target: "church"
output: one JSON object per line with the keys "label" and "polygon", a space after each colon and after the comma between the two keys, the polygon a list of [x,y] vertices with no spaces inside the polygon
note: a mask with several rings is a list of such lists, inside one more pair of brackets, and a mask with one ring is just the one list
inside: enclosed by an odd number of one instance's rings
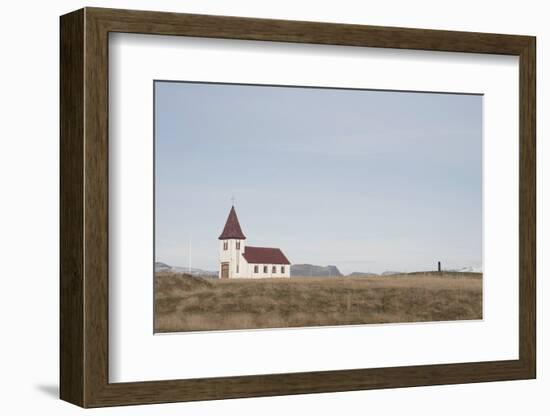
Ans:
{"label": "church", "polygon": [[222,232],[219,238],[219,279],[238,278],[290,278],[290,262],[284,254],[279,248],[258,247],[246,246],[245,242],[246,238],[242,231],[234,206],[232,206]]}

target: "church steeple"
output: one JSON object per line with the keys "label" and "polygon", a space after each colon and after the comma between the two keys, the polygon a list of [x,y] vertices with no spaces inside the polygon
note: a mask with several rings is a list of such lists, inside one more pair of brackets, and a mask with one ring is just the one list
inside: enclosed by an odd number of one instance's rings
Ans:
{"label": "church steeple", "polygon": [[241,229],[234,206],[232,206],[227,219],[226,223],[222,232],[219,238],[220,240],[233,239],[240,239],[244,240],[246,238]]}

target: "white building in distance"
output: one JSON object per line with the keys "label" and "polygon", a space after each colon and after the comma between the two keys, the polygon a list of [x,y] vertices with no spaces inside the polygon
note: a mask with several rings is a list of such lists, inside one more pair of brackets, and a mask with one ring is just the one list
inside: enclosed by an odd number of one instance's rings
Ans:
{"label": "white building in distance", "polygon": [[279,248],[257,247],[246,246],[245,242],[246,238],[241,229],[234,206],[232,206],[224,228],[219,238],[219,279],[238,278],[290,278],[290,263],[285,255]]}

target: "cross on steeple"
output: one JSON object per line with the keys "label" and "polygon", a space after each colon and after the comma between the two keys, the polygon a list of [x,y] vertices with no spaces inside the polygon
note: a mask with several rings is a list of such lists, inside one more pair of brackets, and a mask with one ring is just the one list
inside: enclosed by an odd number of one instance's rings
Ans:
{"label": "cross on steeple", "polygon": [[232,206],[236,205],[235,204],[236,199],[235,198],[233,195],[231,198]]}

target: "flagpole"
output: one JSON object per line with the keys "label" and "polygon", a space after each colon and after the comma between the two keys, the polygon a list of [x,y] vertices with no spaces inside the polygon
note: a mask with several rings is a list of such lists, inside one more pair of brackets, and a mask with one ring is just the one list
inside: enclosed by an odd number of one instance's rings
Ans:
{"label": "flagpole", "polygon": [[188,273],[191,274],[191,268],[192,262],[191,258],[192,252],[192,236],[190,232],[189,236],[188,253]]}

